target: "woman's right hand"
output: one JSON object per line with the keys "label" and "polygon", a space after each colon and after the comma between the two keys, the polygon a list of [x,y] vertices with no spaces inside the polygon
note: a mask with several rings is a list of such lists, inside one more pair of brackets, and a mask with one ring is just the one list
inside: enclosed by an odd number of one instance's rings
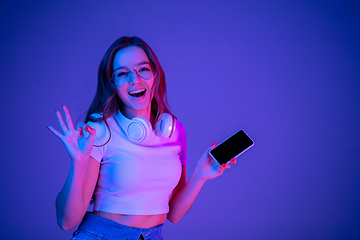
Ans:
{"label": "woman's right hand", "polygon": [[[65,115],[65,119],[66,125],[64,122],[60,112],[55,110],[57,116],[62,133],[61,133],[50,126],[46,127],[50,130],[60,139],[65,146],[67,151],[73,161],[80,161],[88,159],[90,155],[95,137],[96,130],[91,128],[90,126],[83,123],[79,123],[76,130],[74,129],[73,122],[70,115],[68,108],[63,104],[63,108]],[[83,129],[90,134],[87,136],[83,135]]]}

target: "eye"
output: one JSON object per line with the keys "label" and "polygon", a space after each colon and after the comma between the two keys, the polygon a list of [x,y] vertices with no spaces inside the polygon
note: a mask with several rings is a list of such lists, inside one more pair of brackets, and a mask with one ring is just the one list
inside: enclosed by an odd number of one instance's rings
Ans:
{"label": "eye", "polygon": [[141,67],[140,70],[140,72],[145,72],[150,71],[150,68],[146,67]]}
{"label": "eye", "polygon": [[122,71],[116,71],[114,74],[115,76],[120,78],[125,77],[127,76],[128,72],[129,71],[124,70],[120,70]]}
{"label": "eye", "polygon": [[147,72],[151,71],[152,68],[151,68],[150,64],[146,63],[144,64],[138,65],[137,67],[137,71],[140,72]]}

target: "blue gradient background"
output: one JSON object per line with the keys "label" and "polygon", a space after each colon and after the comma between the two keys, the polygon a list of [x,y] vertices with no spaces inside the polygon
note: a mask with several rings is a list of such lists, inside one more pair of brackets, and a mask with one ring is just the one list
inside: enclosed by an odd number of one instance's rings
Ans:
{"label": "blue gradient background", "polygon": [[360,32],[360,6],[358,1],[147,1],[80,1],[0,1],[1,121],[0,213],[0,239],[70,239],[72,231],[64,232],[56,224],[55,199],[65,180],[69,166],[69,158],[61,142],[46,129],[46,125],[58,126],[54,111],[67,104],[75,120],[87,110],[95,93],[97,69],[103,55],[112,42],[120,36],[135,35],[144,39],[156,52],[167,76],[168,96],[173,112],[185,126],[188,136],[188,176],[192,173],[198,159],[210,144],[221,141],[241,127],[255,140],[255,146],[239,158],[237,163],[221,177],[206,183],[188,214],[177,224],[165,222],[164,239],[360,239]]}

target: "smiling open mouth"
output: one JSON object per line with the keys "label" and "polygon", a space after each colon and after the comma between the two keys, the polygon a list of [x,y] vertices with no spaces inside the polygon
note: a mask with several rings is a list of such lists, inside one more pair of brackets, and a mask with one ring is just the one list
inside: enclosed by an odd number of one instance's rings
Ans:
{"label": "smiling open mouth", "polygon": [[139,89],[128,92],[128,93],[130,96],[138,98],[143,96],[146,92],[146,89],[142,88],[144,89]]}

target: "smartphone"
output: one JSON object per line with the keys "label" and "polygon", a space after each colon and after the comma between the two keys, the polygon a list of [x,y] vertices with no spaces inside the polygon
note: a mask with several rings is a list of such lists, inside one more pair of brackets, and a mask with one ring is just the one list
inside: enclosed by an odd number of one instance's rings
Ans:
{"label": "smartphone", "polygon": [[222,142],[217,146],[213,149],[209,151],[210,156],[220,165],[228,163],[232,158],[236,158],[237,157],[253,146],[254,144],[253,140],[246,134],[244,130],[241,129],[235,133]]}

